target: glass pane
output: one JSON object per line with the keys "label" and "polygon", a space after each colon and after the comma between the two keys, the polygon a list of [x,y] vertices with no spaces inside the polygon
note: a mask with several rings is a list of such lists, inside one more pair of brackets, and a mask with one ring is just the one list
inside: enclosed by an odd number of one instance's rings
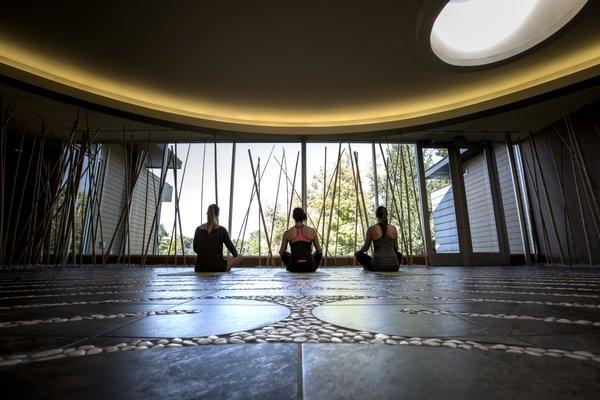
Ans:
{"label": "glass pane", "polygon": [[461,149],[460,153],[463,167],[463,174],[473,253],[495,253],[499,252],[499,246],[491,192],[490,183],[485,154],[482,149]]}
{"label": "glass pane", "polygon": [[454,200],[448,155],[448,150],[444,148],[427,148],[422,150],[425,172],[425,178],[426,194],[430,219],[431,232],[433,248],[433,253],[459,253],[459,247]]}

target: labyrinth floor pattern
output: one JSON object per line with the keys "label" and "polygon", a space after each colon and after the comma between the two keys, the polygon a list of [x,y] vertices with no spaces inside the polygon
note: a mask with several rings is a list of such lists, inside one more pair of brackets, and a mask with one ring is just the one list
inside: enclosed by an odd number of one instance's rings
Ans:
{"label": "labyrinth floor pattern", "polygon": [[4,398],[178,398],[345,399],[350,398],[551,399],[596,398],[600,390],[600,270],[596,268],[520,267],[490,268],[406,268],[398,273],[368,273],[356,268],[324,268],[313,274],[292,274],[277,268],[236,269],[228,274],[196,274],[187,268],[133,268],[114,266],[107,268],[37,268],[0,271],[0,391]]}

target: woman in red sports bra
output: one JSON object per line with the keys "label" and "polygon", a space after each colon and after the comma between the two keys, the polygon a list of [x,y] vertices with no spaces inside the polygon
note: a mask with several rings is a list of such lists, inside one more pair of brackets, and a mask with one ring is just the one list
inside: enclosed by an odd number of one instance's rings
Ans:
{"label": "woman in red sports bra", "polygon": [[[316,230],[305,225],[307,216],[302,208],[295,208],[293,211],[293,218],[295,222],[295,226],[291,228],[284,233],[279,253],[284,264],[289,272],[315,272],[319,265],[322,257],[322,251]],[[288,243],[290,244],[291,253],[286,251]],[[316,251],[311,253],[313,244]]]}

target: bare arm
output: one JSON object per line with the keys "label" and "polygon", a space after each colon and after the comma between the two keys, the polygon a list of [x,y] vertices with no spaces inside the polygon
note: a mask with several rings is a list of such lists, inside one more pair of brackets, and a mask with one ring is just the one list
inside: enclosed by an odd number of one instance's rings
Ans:
{"label": "bare arm", "polygon": [[393,228],[393,246],[395,251],[399,251],[398,240],[398,235],[397,230],[395,227],[391,227]]}
{"label": "bare arm", "polygon": [[288,243],[287,234],[287,230],[283,235],[281,244],[279,252],[280,256],[283,255],[287,248]]}
{"label": "bare arm", "polygon": [[315,230],[315,237],[313,241],[313,244],[315,248],[316,252],[320,253],[321,255],[323,252],[320,243],[318,235],[318,234]]}
{"label": "bare arm", "polygon": [[366,233],[365,242],[361,249],[358,251],[364,252],[368,251],[370,247],[372,239],[372,232],[371,228],[369,228]]}

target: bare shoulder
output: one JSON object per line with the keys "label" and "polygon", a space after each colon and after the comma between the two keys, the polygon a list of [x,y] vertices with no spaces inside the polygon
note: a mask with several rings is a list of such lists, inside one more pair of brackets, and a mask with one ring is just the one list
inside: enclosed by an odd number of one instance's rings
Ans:
{"label": "bare shoulder", "polygon": [[388,234],[391,236],[397,236],[397,231],[396,227],[392,225],[388,225]]}
{"label": "bare shoulder", "polygon": [[314,240],[316,237],[317,239],[318,234],[317,230],[311,227],[307,227],[309,226],[305,227],[305,236],[312,240]]}
{"label": "bare shoulder", "polygon": [[317,235],[317,233],[316,229],[312,228],[313,227],[306,226],[305,228],[307,233],[314,235]]}

